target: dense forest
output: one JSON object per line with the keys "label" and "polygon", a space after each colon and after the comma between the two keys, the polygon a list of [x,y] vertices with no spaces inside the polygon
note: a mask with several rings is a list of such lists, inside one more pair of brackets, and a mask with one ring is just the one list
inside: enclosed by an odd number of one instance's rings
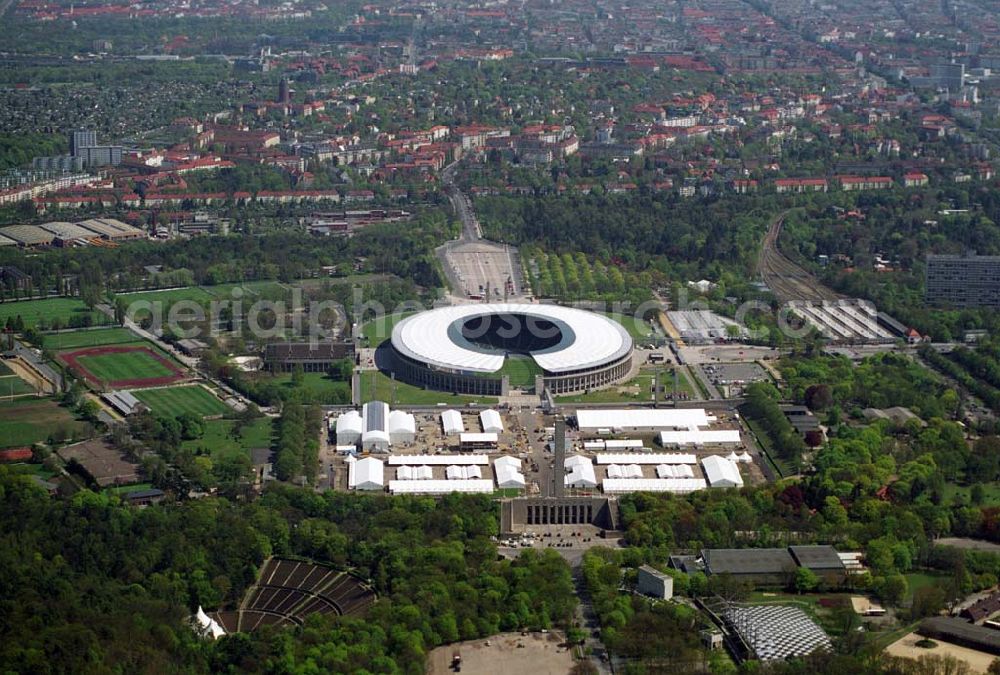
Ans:
{"label": "dense forest", "polygon": [[[0,469],[0,617],[0,660],[8,670],[37,673],[102,671],[112,665],[122,672],[284,672],[423,673],[425,653],[438,644],[516,629],[537,629],[568,625],[576,603],[568,566],[554,551],[525,553],[515,561],[498,560],[490,538],[497,530],[496,504],[487,498],[452,495],[442,499],[365,497],[274,486],[252,505],[210,498],[137,510],[122,506],[114,496],[83,491],[68,499],[51,499],[29,479]],[[230,636],[214,643],[201,641],[184,622],[198,604],[210,609],[234,604],[252,582],[262,561],[271,554],[295,554],[348,567],[373,584],[380,597],[367,619],[316,616],[300,629]]]}
{"label": "dense forest", "polygon": [[634,272],[650,272],[654,282],[697,280],[705,277],[717,280],[726,272],[736,272],[745,279],[752,278],[757,252],[767,227],[768,214],[755,199],[683,200],[667,195],[642,194],[635,196],[594,195],[542,196],[533,198],[485,197],[477,200],[476,207],[486,235],[500,241],[535,244],[551,254],[582,253],[606,266],[622,266]]}
{"label": "dense forest", "polygon": [[[12,265],[31,276],[34,294],[60,290],[82,296],[93,292],[139,290],[165,285],[215,284],[257,280],[289,281],[316,276],[323,266],[349,271],[356,265],[359,272],[391,273],[428,288],[439,287],[442,281],[432,249],[454,233],[454,225],[441,211],[429,211],[403,226],[396,224],[371,225],[350,238],[310,236],[299,230],[252,236],[213,237],[209,246],[204,239],[180,239],[167,242],[138,241],[119,248],[57,248],[28,258],[18,251],[0,251],[0,265]],[[184,271],[183,276],[159,278],[144,268],[151,265],[162,266],[166,273]],[[76,285],[61,286],[55,281],[67,275],[77,278]],[[18,297],[13,288],[8,288],[1,297]]]}

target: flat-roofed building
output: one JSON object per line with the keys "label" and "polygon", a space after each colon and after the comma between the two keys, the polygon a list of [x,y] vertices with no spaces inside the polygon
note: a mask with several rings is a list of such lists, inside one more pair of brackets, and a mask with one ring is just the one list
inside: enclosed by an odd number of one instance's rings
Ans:
{"label": "flat-roofed building", "polygon": [[750,582],[755,585],[770,586],[781,586],[790,585],[798,566],[788,550],[783,548],[774,548],[770,549],[703,549],[701,553],[707,575],[729,575],[737,580]]}
{"label": "flat-roofed building", "polygon": [[145,233],[141,230],[131,226],[117,219],[103,218],[83,220],[76,224],[91,231],[105,239],[112,241],[118,241],[135,239],[139,239],[145,237]]}
{"label": "flat-roofed building", "polygon": [[669,575],[658,570],[648,565],[644,565],[638,568],[637,579],[637,590],[641,593],[659,599],[667,600],[673,598],[673,578]]}
{"label": "flat-roofed building", "polygon": [[929,305],[945,307],[1000,307],[1000,256],[954,255],[928,255],[926,262],[925,287],[925,300]]}
{"label": "flat-roofed building", "polygon": [[837,551],[830,545],[795,545],[789,547],[789,551],[798,565],[809,569],[822,579],[825,584],[831,586],[839,585],[846,578],[847,570]]}
{"label": "flat-roofed building", "polygon": [[15,225],[1,228],[0,229],[0,234],[16,242],[18,245],[27,247],[52,245],[55,239],[55,235],[35,225]]}
{"label": "flat-roofed building", "polygon": [[348,358],[353,361],[355,355],[353,343],[345,342],[325,341],[321,342],[282,342],[267,344],[264,353],[264,368],[273,373],[282,373],[293,372],[298,366],[306,373],[326,373],[336,360]]}
{"label": "flat-roofed building", "polygon": [[44,223],[38,226],[55,235],[54,243],[58,246],[64,246],[71,245],[78,242],[86,242],[97,237],[94,233],[84,228],[69,222],[55,221],[54,222]]}

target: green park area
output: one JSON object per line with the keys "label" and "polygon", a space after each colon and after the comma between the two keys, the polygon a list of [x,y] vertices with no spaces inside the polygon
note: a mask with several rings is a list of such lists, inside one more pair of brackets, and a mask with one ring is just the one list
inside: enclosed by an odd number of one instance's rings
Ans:
{"label": "green park area", "polygon": [[654,378],[657,372],[662,373],[665,380],[666,394],[660,398],[664,400],[666,395],[675,391],[679,394],[687,394],[689,398],[695,396],[690,383],[683,373],[678,374],[676,388],[669,369],[660,370],[650,369],[642,369],[636,377],[624,383],[599,390],[586,393],[557,397],[557,401],[561,403],[613,403],[648,402],[652,400],[652,390]]}
{"label": "green park area", "polygon": [[181,448],[195,451],[205,448],[213,459],[239,452],[247,453],[254,448],[263,448],[272,446],[273,423],[271,418],[261,417],[247,424],[242,424],[235,420],[209,420],[204,423],[204,434],[199,438],[182,442]]}
{"label": "green park area", "polygon": [[474,403],[486,405],[491,405],[497,402],[497,397],[461,395],[425,389],[392,379],[380,371],[364,371],[360,377],[361,388],[360,397],[361,403],[373,400],[379,400],[402,405],[435,405],[442,403],[452,406]]}
{"label": "green park area", "polygon": [[297,389],[301,391],[304,401],[331,405],[342,404],[350,402],[350,382],[334,379],[325,373],[301,373],[298,377],[291,373],[283,373],[261,380],[270,381],[290,391]]}
{"label": "green park area", "polygon": [[53,399],[23,398],[0,403],[0,448],[11,447],[29,446],[37,442],[45,442],[51,437],[71,438],[84,430],[85,425],[75,419],[69,411],[59,406]]}
{"label": "green park area", "polygon": [[15,321],[19,316],[25,328],[45,328],[93,325],[110,322],[109,318],[95,310],[88,309],[81,299],[64,297],[25,301],[15,301],[0,303],[0,324],[6,325],[9,318]]}
{"label": "green park area", "polygon": [[110,345],[138,343],[143,342],[140,338],[126,328],[114,327],[110,328],[84,329],[45,334],[42,339],[45,348],[55,351]]}

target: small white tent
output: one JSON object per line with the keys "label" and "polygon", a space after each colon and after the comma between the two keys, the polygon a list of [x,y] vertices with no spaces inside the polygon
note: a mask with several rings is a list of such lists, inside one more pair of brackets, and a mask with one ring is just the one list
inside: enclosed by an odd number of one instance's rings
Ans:
{"label": "small white tent", "polygon": [[706,479],[710,487],[716,488],[733,487],[743,487],[743,479],[735,463],[726,458],[717,455],[713,455],[703,459],[702,464]]}
{"label": "small white tent", "polygon": [[464,423],[461,414],[456,410],[445,410],[441,415],[442,428],[445,435],[455,435],[463,433],[465,430]]}
{"label": "small white tent", "polygon": [[480,420],[483,432],[488,433],[495,433],[500,434],[504,431],[502,420],[499,413],[496,410],[488,409],[480,412]]}
{"label": "small white tent", "polygon": [[370,457],[351,463],[349,474],[349,486],[357,490],[382,490],[384,485],[383,468],[383,464],[380,460]]}

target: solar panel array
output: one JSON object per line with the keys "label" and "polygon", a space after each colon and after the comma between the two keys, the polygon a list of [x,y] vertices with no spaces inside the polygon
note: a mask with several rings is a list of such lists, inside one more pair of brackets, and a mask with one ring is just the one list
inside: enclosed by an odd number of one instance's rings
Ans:
{"label": "solar panel array", "polygon": [[375,600],[375,592],[345,572],[312,563],[276,558],[266,561],[256,584],[250,588],[239,609],[210,614],[227,632],[250,632],[268,625],[301,625],[307,616],[315,613],[348,615],[363,613]]}
{"label": "solar panel array", "polygon": [[815,651],[832,649],[828,635],[813,620],[800,609],[793,607],[776,605],[746,606],[745,607],[733,606],[726,610],[725,619],[740,635],[759,660],[766,661],[807,655]]}

